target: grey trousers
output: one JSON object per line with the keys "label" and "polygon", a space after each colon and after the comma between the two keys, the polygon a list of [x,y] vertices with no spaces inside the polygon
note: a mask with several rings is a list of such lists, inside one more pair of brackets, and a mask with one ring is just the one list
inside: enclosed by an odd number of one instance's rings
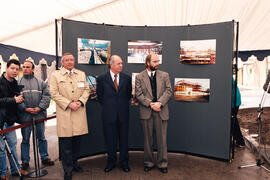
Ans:
{"label": "grey trousers", "polygon": [[162,120],[159,115],[159,113],[153,111],[151,115],[150,119],[142,119],[141,122],[144,135],[144,166],[149,167],[153,167],[155,163],[154,164],[153,145],[153,133],[154,129],[156,131],[157,145],[158,149],[157,156],[157,167],[160,168],[165,168],[168,166],[167,147],[167,131],[168,121],[166,120]]}

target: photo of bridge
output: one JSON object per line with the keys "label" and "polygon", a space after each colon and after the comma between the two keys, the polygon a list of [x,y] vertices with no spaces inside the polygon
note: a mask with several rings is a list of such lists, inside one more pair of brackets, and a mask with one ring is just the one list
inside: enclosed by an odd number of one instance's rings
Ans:
{"label": "photo of bridge", "polygon": [[102,40],[90,39],[86,39],[78,38],[78,64],[109,64],[109,60],[111,53],[111,43],[110,41]]}

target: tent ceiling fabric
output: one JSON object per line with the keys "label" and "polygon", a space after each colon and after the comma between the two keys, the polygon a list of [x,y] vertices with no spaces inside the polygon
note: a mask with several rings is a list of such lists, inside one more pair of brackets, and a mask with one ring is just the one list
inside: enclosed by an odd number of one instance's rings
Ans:
{"label": "tent ceiling fabric", "polygon": [[45,1],[41,0],[29,0],[25,1],[19,0],[10,0],[1,2],[0,13],[1,17],[0,43],[11,45],[48,54],[55,54],[55,29],[54,20],[63,17],[69,19],[95,23],[99,23],[134,26],[178,26],[190,24],[191,25],[215,23],[234,20],[239,22],[240,26],[239,31],[239,50],[261,50],[270,49],[270,0],[49,0]]}

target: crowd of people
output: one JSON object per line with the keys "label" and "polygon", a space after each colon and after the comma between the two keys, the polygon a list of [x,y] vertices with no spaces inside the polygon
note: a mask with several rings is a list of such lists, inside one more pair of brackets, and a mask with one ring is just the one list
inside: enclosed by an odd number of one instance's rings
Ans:
{"label": "crowd of people", "polygon": [[[15,59],[10,59],[7,63],[6,70],[0,78],[0,126],[2,130],[13,127],[15,122],[20,123],[26,123],[38,119],[47,117],[46,110],[49,106],[51,97],[56,102],[57,130],[57,134],[59,138],[59,142],[60,154],[64,171],[64,180],[72,179],[72,172],[84,172],[78,163],[78,153],[80,145],[80,136],[88,133],[88,129],[86,111],[86,105],[90,92],[85,73],[79,70],[74,68],[75,61],[74,56],[70,53],[64,53],[61,59],[62,66],[60,70],[55,71],[51,76],[49,87],[46,83],[34,75],[34,62],[26,59],[22,66],[23,73],[23,77],[16,80],[21,65],[19,61]],[[167,157],[167,128],[169,116],[168,105],[168,101],[172,94],[172,90],[168,73],[158,70],[159,64],[158,56],[154,54],[150,54],[146,57],[145,68],[136,78],[135,87],[136,96],[139,102],[140,116],[144,137],[144,171],[148,172],[154,167],[153,146],[153,130],[156,131],[158,149],[157,166],[162,173],[167,173],[168,158]],[[107,162],[104,172],[108,173],[116,167],[117,161],[117,142],[119,141],[120,152],[119,161],[120,166],[125,173],[131,170],[129,166],[128,139],[129,117],[129,102],[131,98],[132,85],[130,76],[122,72],[123,64],[121,57],[117,55],[112,55],[109,62],[110,70],[97,78],[97,92],[98,100],[102,107],[102,116],[104,136],[107,148]],[[21,129],[22,138],[21,147],[21,164],[19,164],[16,147],[17,143],[17,139],[15,131],[11,131],[0,136],[0,176],[1,180],[8,180],[7,175],[8,167],[6,162],[7,156],[5,138],[13,156],[8,156],[12,176],[27,175],[30,161],[29,151],[30,147],[29,143],[32,127],[28,126]],[[37,123],[37,137],[40,156],[42,164],[46,166],[53,166],[54,162],[49,158],[47,141],[44,134],[45,130],[44,122]]]}
{"label": "crowd of people", "polygon": [[[57,127],[57,134],[59,138],[59,145],[62,164],[64,171],[64,179],[68,180],[72,179],[72,172],[85,172],[78,164],[78,154],[80,146],[80,136],[88,133],[87,117],[86,112],[86,105],[90,92],[85,73],[73,67],[75,63],[74,56],[70,53],[64,53],[61,59],[62,67],[51,75],[49,87],[46,83],[34,75],[34,62],[26,59],[22,66],[23,73],[23,77],[16,80],[20,67],[20,61],[13,59],[9,60],[5,71],[0,78],[0,126],[1,130],[8,128],[13,127],[15,122],[20,123],[25,123],[37,119],[46,118],[46,110],[49,106],[51,98],[55,101],[56,105]],[[159,70],[159,57],[155,54],[148,54],[145,60],[145,69],[136,76],[135,83],[135,96],[139,103],[139,115],[144,137],[144,171],[149,172],[155,165],[163,173],[168,173],[167,140],[167,129],[169,117],[168,101],[172,95],[172,89],[168,72]],[[130,76],[122,72],[123,68],[123,62],[120,56],[116,55],[111,55],[109,65],[109,71],[99,76],[97,80],[97,94],[98,100],[102,107],[102,113],[103,129],[107,151],[107,163],[103,171],[107,173],[116,168],[117,160],[117,144],[119,144],[119,164],[122,170],[127,173],[131,170],[129,164],[128,141],[129,117],[129,104],[131,97],[132,85]],[[30,161],[29,150],[29,140],[32,129],[32,126],[21,128],[22,139],[21,146],[21,164],[19,164],[16,147],[17,139],[15,131],[11,131],[4,134],[14,159],[8,156],[12,176],[27,175]],[[44,122],[37,123],[37,137],[40,156],[42,164],[46,166],[53,166],[54,162],[49,158],[47,141],[44,134],[45,130]],[[7,158],[6,147],[3,136],[0,136],[0,176],[1,180],[6,180],[8,168],[6,161]],[[244,145],[243,139],[237,118],[234,126],[237,127],[233,133],[239,145]],[[240,93],[237,87],[237,96],[236,105],[233,96],[232,103],[232,113],[236,117],[241,102]],[[156,131],[157,153],[157,161],[153,155],[153,131]]]}
{"label": "crowd of people", "polygon": [[[18,81],[14,78],[18,75],[21,64],[17,59],[12,59],[7,62],[6,70],[0,78],[0,129],[2,130],[13,127],[15,122],[20,123],[24,123],[32,121],[32,119],[46,118],[46,110],[49,106],[50,102],[50,95],[47,84],[34,76],[34,70],[35,66],[33,61],[26,60],[22,66],[23,73],[23,77]],[[11,131],[6,133],[0,137],[0,176],[1,180],[6,180],[7,178],[6,174],[8,170],[6,161],[7,155],[5,139],[9,147],[12,156],[8,156],[12,176],[26,175],[28,174],[27,170],[29,166],[30,157],[29,152],[30,146],[29,141],[32,129],[32,126],[21,128],[22,139],[21,146],[21,158],[22,164],[19,164],[16,147],[17,143],[17,139],[15,131]],[[47,141],[44,134],[45,130],[44,122],[36,124],[39,151],[43,166],[54,166],[54,162],[49,158],[47,145]]]}

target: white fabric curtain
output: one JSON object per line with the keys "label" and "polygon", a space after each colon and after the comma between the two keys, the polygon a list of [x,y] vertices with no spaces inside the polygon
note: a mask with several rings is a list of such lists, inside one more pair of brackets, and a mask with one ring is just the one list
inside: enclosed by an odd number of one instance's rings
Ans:
{"label": "white fabric curtain", "polygon": [[28,49],[51,54],[55,54],[55,44],[54,19],[62,17],[75,20],[97,23],[137,26],[171,26],[205,24],[236,20],[240,23],[239,43],[239,50],[251,50],[270,49],[270,0],[90,0],[49,0],[45,1],[39,0],[30,0],[26,1],[16,0],[9,0],[1,3],[0,10],[1,21],[0,36],[0,42],[6,44],[22,47]]}

